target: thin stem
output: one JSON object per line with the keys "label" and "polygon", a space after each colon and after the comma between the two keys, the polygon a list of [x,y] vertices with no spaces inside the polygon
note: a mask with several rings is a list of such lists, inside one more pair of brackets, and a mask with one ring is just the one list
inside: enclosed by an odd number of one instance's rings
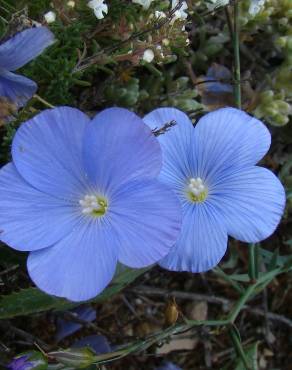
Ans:
{"label": "thin stem", "polygon": [[234,74],[234,78],[235,82],[234,89],[234,93],[235,101],[237,108],[241,109],[241,92],[240,77],[241,79],[240,70],[240,62],[239,41],[239,5],[238,1],[234,1],[234,29],[233,38],[234,60],[235,65]]}
{"label": "thin stem", "polygon": [[253,243],[249,245],[249,258],[248,273],[250,278],[252,282],[255,282],[257,280],[258,276],[258,253],[256,244]]}
{"label": "thin stem", "polygon": [[35,94],[34,95],[33,97],[40,101],[42,103],[46,106],[50,108],[55,108],[55,106],[51,104],[41,97],[39,95]]}
{"label": "thin stem", "polygon": [[246,370],[251,370],[245,353],[243,348],[238,334],[237,331],[234,326],[232,326],[229,331],[231,339],[238,355],[241,359]]}
{"label": "thin stem", "polygon": [[231,284],[236,291],[241,294],[245,291],[244,290],[241,285],[234,280],[220,268],[217,265],[217,267],[213,269],[213,272],[218,275],[226,281]]}

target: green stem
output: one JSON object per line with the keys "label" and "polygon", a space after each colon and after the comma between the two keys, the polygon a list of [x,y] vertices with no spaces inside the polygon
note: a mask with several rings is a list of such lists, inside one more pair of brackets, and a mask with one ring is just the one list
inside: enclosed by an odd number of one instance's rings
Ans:
{"label": "green stem", "polygon": [[55,108],[55,106],[51,104],[41,97],[39,95],[35,94],[34,95],[33,97],[40,101],[42,103],[46,106],[50,108]]}
{"label": "green stem", "polygon": [[240,340],[237,330],[233,325],[230,329],[229,333],[234,346],[238,355],[241,359],[246,370],[251,370],[245,353]]}
{"label": "green stem", "polygon": [[217,265],[217,267],[213,269],[213,272],[232,285],[235,290],[239,293],[242,294],[244,291],[243,287],[238,283],[234,280],[220,268]]}
{"label": "green stem", "polygon": [[249,245],[249,258],[248,273],[251,281],[254,282],[258,279],[258,247],[257,245],[252,243],[252,244]]}
{"label": "green stem", "polygon": [[238,1],[234,1],[234,29],[233,38],[234,60],[235,65],[234,72],[234,78],[235,82],[234,87],[234,93],[235,101],[237,108],[241,109],[241,87],[240,82],[241,78],[240,71],[240,62],[239,41],[239,5]]}

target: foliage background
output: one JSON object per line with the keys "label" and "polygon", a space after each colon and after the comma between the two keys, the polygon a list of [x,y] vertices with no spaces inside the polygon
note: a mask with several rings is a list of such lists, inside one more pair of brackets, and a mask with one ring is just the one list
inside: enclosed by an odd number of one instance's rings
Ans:
{"label": "foliage background", "polygon": [[[292,30],[291,26],[292,4],[290,0],[267,0],[260,12],[254,15],[249,11],[252,0],[238,0],[240,33],[241,88],[243,109],[266,121],[273,136],[273,145],[262,164],[270,168],[279,175],[287,190],[287,206],[283,220],[275,234],[261,245],[245,245],[230,239],[228,253],[217,269],[204,274],[171,273],[155,267],[148,271],[120,271],[111,287],[91,305],[97,311],[97,318],[93,325],[82,323],[82,329],[62,342],[56,343],[55,335],[58,330],[57,319],[72,306],[67,302],[47,296],[32,287],[25,269],[25,254],[15,252],[3,245],[0,246],[0,365],[4,366],[14,356],[24,351],[41,349],[47,353],[70,348],[76,339],[91,334],[103,334],[116,346],[107,358],[97,358],[86,352],[79,354],[84,360],[83,367],[95,362],[109,369],[154,369],[166,359],[174,362],[183,369],[289,369],[291,361],[291,288],[291,228],[292,160],[291,98]],[[234,58],[232,26],[234,2],[225,7],[215,8],[214,2],[188,0],[189,16],[188,21],[158,22],[153,15],[155,10],[169,12],[169,1],[154,1],[148,11],[128,0],[108,0],[109,14],[102,20],[96,19],[84,0],[76,0],[73,10],[63,0],[0,0],[0,36],[5,37],[27,26],[33,20],[44,24],[44,14],[51,9],[57,13],[57,21],[49,25],[58,41],[38,58],[19,71],[39,84],[38,94],[9,124],[0,126],[1,141],[0,158],[3,164],[9,160],[11,140],[17,127],[25,120],[51,105],[68,105],[77,107],[91,115],[106,107],[116,105],[132,109],[142,115],[159,106],[174,106],[187,112],[195,122],[202,114],[221,106],[235,105],[234,94],[224,90],[224,86],[234,87]],[[213,76],[219,86],[219,91],[213,91],[203,80],[211,66],[218,72]],[[143,61],[144,50],[151,48],[156,56],[150,64]],[[169,325],[169,311],[176,317],[177,308],[180,314],[175,325]],[[59,358],[60,368],[68,369],[77,358],[70,357],[70,366]],[[170,296],[176,296],[176,305],[171,303]]]}

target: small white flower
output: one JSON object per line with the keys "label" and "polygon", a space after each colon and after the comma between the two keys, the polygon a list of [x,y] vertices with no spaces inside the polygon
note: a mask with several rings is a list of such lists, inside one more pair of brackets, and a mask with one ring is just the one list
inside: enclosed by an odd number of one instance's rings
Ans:
{"label": "small white flower", "polygon": [[48,24],[51,23],[55,22],[56,18],[56,13],[52,11],[48,11],[50,12],[47,12],[44,16],[45,19]]}
{"label": "small white flower", "polygon": [[150,7],[151,3],[154,0],[132,0],[132,2],[140,5],[145,9],[148,9]]}
{"label": "small white flower", "polygon": [[228,5],[230,1],[228,0],[208,0],[211,2],[207,4],[207,6],[208,10],[213,11],[221,7]]}
{"label": "small white flower", "polygon": [[265,0],[251,0],[249,10],[248,12],[253,16],[254,16],[260,12],[263,7],[265,3]]}
{"label": "small white flower", "polygon": [[166,18],[166,14],[162,11],[155,11],[154,15],[155,13],[155,18],[159,19]]}
{"label": "small white flower", "polygon": [[94,11],[95,16],[99,19],[103,19],[104,18],[104,14],[107,14],[108,12],[108,5],[104,3],[104,0],[92,0],[87,3],[88,7],[92,8]]}
{"label": "small white flower", "polygon": [[70,1],[67,2],[67,6],[71,8],[74,8],[75,6],[75,1],[70,0]]}
{"label": "small white flower", "polygon": [[[176,10],[173,16],[171,23],[173,24],[177,19],[182,20],[186,20],[188,16],[188,15],[186,11],[188,8],[187,2],[183,1],[182,4],[178,10]],[[180,0],[172,0],[172,9],[173,9],[178,5],[179,1]]]}
{"label": "small white flower", "polygon": [[154,52],[150,49],[146,49],[144,52],[144,53],[142,58],[145,62],[150,63],[153,61],[154,57]]}

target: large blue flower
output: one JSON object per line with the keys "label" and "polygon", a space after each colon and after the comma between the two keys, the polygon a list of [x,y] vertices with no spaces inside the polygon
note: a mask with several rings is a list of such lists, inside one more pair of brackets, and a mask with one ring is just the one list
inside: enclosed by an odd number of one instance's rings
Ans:
{"label": "large blue flower", "polygon": [[0,239],[11,247],[21,251],[31,251],[28,260],[28,270],[31,277],[38,287],[48,293],[77,301],[89,299],[101,292],[112,278],[118,261],[130,267],[138,268],[153,264],[166,255],[174,244],[180,230],[181,212],[179,201],[172,191],[155,179],[161,170],[162,160],[160,145],[148,127],[139,117],[126,109],[114,108],[104,110],[91,121],[86,115],[74,108],[62,107],[44,111],[25,123],[18,129],[12,144],[13,163],[8,164],[0,170]]}
{"label": "large blue flower", "polygon": [[37,86],[35,82],[25,77],[11,73],[20,68],[41,54],[43,50],[54,42],[54,35],[45,27],[37,27],[33,28],[27,29],[17,34],[4,43],[0,44],[0,98],[4,98],[18,107],[24,106],[37,90]]}
{"label": "large blue flower", "polygon": [[174,120],[178,123],[166,134],[159,136],[163,154],[163,166],[160,176],[160,180],[172,188],[180,198],[183,211],[182,231],[176,244],[167,257],[161,261],[161,266],[171,270],[182,271],[202,272],[210,269],[220,262],[225,253],[227,244],[227,234],[243,242],[258,242],[271,235],[279,223],[285,204],[285,193],[283,187],[276,176],[267,169],[255,165],[266,154],[270,145],[270,134],[266,127],[258,120],[239,110],[232,108],[223,108],[208,114],[199,120],[195,128],[187,116],[181,111],[171,108],[160,108],[146,115],[144,120],[151,128],[160,127],[167,122]]}

